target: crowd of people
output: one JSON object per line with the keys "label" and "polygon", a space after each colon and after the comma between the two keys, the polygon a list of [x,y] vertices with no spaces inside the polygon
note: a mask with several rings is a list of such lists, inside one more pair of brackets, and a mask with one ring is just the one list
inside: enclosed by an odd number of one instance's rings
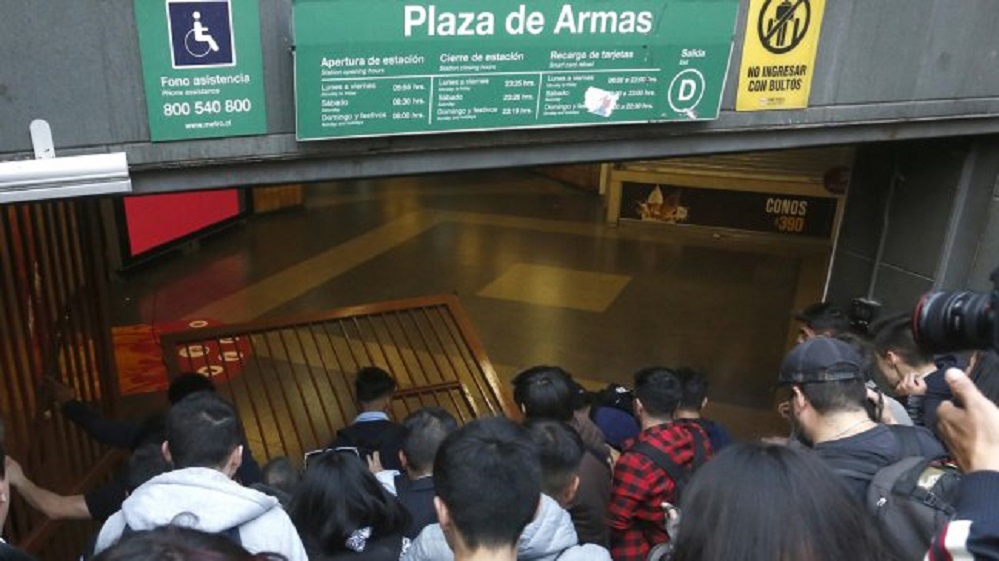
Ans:
{"label": "crowd of people", "polygon": [[[838,309],[823,303],[802,312],[800,341],[787,355],[776,377],[775,402],[789,422],[787,434],[754,442],[737,442],[722,425],[703,416],[709,388],[706,374],[687,368],[649,367],[635,372],[631,388],[613,384],[598,392],[587,391],[559,366],[535,366],[517,374],[511,392],[523,418],[488,417],[461,424],[446,410],[427,406],[396,422],[388,413],[396,385],[390,372],[375,366],[361,368],[354,379],[359,415],[323,448],[307,452],[301,460],[275,457],[260,467],[248,447],[237,412],[204,376],[183,374],[171,384],[169,409],[138,424],[106,419],[57,386],[61,412],[102,442],[131,450],[127,468],[115,481],[76,496],[63,496],[36,485],[14,459],[5,456],[0,433],[0,524],[5,519],[12,491],[52,519],[92,519],[104,523],[84,557],[98,560],[281,559],[292,561],[591,560],[770,561],[899,561],[954,558],[999,559],[999,410],[994,403],[998,360],[992,351],[937,357],[922,352],[904,318],[885,320],[868,340],[851,333]],[[24,553],[0,541],[0,559],[29,559]],[[884,395],[872,381],[876,371],[895,396]]]}

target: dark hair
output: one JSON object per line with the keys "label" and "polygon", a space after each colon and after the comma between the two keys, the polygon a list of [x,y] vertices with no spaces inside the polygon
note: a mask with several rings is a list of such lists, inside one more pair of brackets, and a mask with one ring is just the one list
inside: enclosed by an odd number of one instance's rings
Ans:
{"label": "dark hair", "polygon": [[570,376],[562,369],[558,367],[541,365],[530,368],[519,373],[513,380],[513,397],[515,402],[524,408],[526,418],[545,418],[566,421],[571,419],[574,412],[575,390],[572,384]]}
{"label": "dark hair", "polygon": [[437,495],[447,507],[452,523],[466,545],[473,551],[481,547],[492,548],[509,547],[516,543],[523,529],[532,520],[540,499],[541,487],[541,471],[537,449],[524,429],[504,417],[491,417],[470,422],[447,437],[438,452],[434,465],[434,482]]}
{"label": "dark hair", "polygon": [[818,334],[835,336],[841,333],[849,330],[849,320],[846,314],[838,307],[830,303],[820,302],[809,306],[796,315],[795,319],[804,324]]}
{"label": "dark hair", "polygon": [[171,404],[176,404],[184,398],[194,393],[204,391],[209,391],[214,392],[216,389],[212,380],[208,377],[199,373],[187,372],[179,375],[171,381],[167,393],[168,399]]}
{"label": "dark hair", "polygon": [[826,414],[835,412],[865,410],[865,404],[867,400],[867,389],[864,380],[860,379],[796,384],[814,409],[821,414]]}
{"label": "dark hair", "polygon": [[610,383],[604,388],[598,391],[593,394],[593,404],[597,407],[612,407],[628,413],[630,415],[634,415],[634,392],[622,385],[614,383]]}
{"label": "dark hair", "polygon": [[665,367],[649,367],[638,371],[634,375],[635,385],[634,389],[635,397],[639,400],[646,411],[651,415],[658,418],[670,417],[676,410],[683,396],[683,388],[675,372]]}
{"label": "dark hair", "polygon": [[271,553],[252,554],[229,538],[221,534],[210,533],[186,527],[174,525],[166,525],[154,529],[131,532],[121,538],[118,542],[94,557],[94,561],[245,561],[284,560],[283,556]]}
{"label": "dark hair", "polygon": [[785,446],[759,443],[738,443],[728,447],[699,470],[685,489],[681,503],[681,511],[692,514],[682,517],[672,561],[756,561],[760,560],[855,561],[883,561],[889,558],[862,505],[854,500],[840,478],[816,456],[807,451]]}
{"label": "dark hair", "polygon": [[525,427],[538,449],[542,475],[542,490],[546,494],[556,499],[564,494],[578,474],[585,450],[584,444],[578,433],[563,422],[551,420],[532,419],[525,422]]}
{"label": "dark hair", "polygon": [[218,468],[223,465],[229,455],[242,441],[242,429],[237,415],[232,405],[213,392],[195,392],[171,407],[167,416],[166,438],[174,468],[201,467]]}
{"label": "dark hair", "polygon": [[914,367],[934,362],[932,355],[919,347],[913,336],[911,322],[911,315],[889,317],[873,326],[874,333],[871,346],[878,355],[884,357],[890,351],[894,352],[908,365]]}
{"label": "dark hair", "polygon": [[129,490],[133,490],[154,477],[171,470],[171,466],[163,455],[161,445],[150,443],[139,447],[133,451],[128,461],[126,473],[126,485]]}
{"label": "dark hair", "polygon": [[292,494],[299,480],[299,473],[298,471],[287,456],[280,456],[272,459],[265,464],[262,469],[262,480],[264,484],[274,488],[285,493]]}
{"label": "dark hair", "polygon": [[393,393],[396,387],[396,382],[388,372],[381,368],[373,366],[369,366],[360,369],[356,374],[355,385],[357,400],[362,403],[366,403],[389,396]]}
{"label": "dark hair", "polygon": [[410,522],[410,515],[397,499],[385,490],[357,454],[347,451],[327,450],[310,459],[307,468],[292,497],[289,507],[289,514],[311,556],[328,555],[347,550],[346,542],[353,532],[361,528],[372,527],[373,537],[386,536],[403,532]]}
{"label": "dark hair", "polygon": [[692,410],[700,410],[707,396],[709,384],[707,378],[703,373],[690,368],[679,368],[675,371],[683,387],[682,393],[683,393],[679,406],[681,409]]}
{"label": "dark hair", "polygon": [[419,473],[426,473],[433,469],[433,462],[440,445],[449,434],[458,428],[458,423],[450,413],[440,407],[425,407],[414,412],[407,416],[402,423],[407,432],[402,448],[408,463],[412,470]]}

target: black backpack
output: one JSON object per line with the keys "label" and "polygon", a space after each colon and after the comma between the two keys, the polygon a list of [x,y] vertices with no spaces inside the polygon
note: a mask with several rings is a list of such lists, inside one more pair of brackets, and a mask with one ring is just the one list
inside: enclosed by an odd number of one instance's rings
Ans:
{"label": "black backpack", "polygon": [[914,428],[905,426],[889,426],[902,452],[902,459],[880,469],[872,476],[858,473],[848,470],[836,470],[842,475],[869,480],[865,501],[866,508],[874,518],[879,532],[892,546],[902,560],[923,560],[933,538],[954,515],[953,505],[961,477],[959,470],[950,464],[922,457],[918,440]]}

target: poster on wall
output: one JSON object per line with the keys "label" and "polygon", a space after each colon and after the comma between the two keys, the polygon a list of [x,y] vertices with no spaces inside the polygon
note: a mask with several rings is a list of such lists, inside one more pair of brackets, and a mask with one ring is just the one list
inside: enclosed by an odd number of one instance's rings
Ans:
{"label": "poster on wall", "polygon": [[833,234],[838,198],[676,186],[670,185],[623,182],[621,192],[620,219],[683,225],[714,227],[822,238],[830,238]]}
{"label": "poster on wall", "polygon": [[501,0],[474,4],[459,0],[294,0],[296,128],[298,140],[498,129],[717,119],[731,52],[738,0],[579,0],[556,2]]}
{"label": "poster on wall", "polygon": [[165,141],[262,134],[266,132],[266,117],[259,24],[258,0],[134,0],[135,12],[141,55],[151,141]]}
{"label": "poster on wall", "polygon": [[815,61],[826,0],[750,0],[748,9],[736,105],[736,111],[754,111],[807,108],[812,80],[815,72]]}

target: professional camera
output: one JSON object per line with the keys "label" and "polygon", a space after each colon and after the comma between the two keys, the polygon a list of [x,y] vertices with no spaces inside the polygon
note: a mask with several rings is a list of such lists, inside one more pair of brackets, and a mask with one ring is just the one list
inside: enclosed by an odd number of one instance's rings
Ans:
{"label": "professional camera", "polygon": [[850,308],[848,314],[848,318],[851,330],[855,333],[864,336],[870,336],[870,328],[872,324],[878,316],[881,308],[881,304],[874,300],[866,298],[854,298],[851,302]]}
{"label": "professional camera", "polygon": [[999,267],[990,276],[994,289],[987,293],[968,291],[935,291],[925,294],[918,303],[913,318],[913,333],[917,342],[926,350],[935,353],[975,349],[993,349],[999,351],[999,316],[996,311],[999,300]]}

